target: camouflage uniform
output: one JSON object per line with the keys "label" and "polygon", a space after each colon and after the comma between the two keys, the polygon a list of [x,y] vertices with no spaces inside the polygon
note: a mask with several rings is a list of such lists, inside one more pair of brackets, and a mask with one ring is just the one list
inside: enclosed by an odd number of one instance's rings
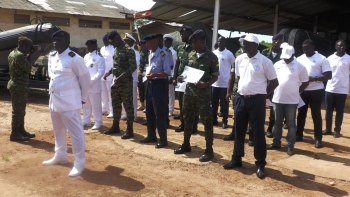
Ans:
{"label": "camouflage uniform", "polygon": [[113,73],[116,78],[121,78],[121,80],[118,84],[111,87],[112,102],[113,110],[113,115],[114,121],[120,121],[122,108],[122,104],[123,102],[127,115],[127,123],[128,125],[133,123],[134,119],[133,93],[133,80],[132,73],[137,69],[136,62],[135,53],[133,49],[126,45],[122,45],[115,49],[113,59],[114,63],[113,67],[109,72],[109,74]]}
{"label": "camouflage uniform", "polygon": [[12,109],[12,134],[14,135],[20,133],[21,135],[24,131],[24,119],[29,88],[28,87],[29,79],[29,75],[31,71],[31,64],[23,53],[17,49],[14,49],[8,57],[10,75],[10,79],[7,85],[7,90],[8,88],[11,94],[12,104],[13,111]]}
{"label": "camouflage uniform", "polygon": [[[213,121],[211,105],[211,87],[205,88],[197,88],[193,83],[188,83],[185,92],[183,100],[183,109],[185,125],[184,138],[189,141],[192,131],[193,125],[195,121],[195,117],[198,117],[198,113],[200,116],[201,120],[204,125],[205,131],[205,137],[207,144],[213,144]],[[204,82],[208,82],[213,76],[219,76],[219,64],[216,55],[207,49],[201,57],[197,57],[196,51],[191,52],[188,57],[189,59],[188,66],[201,70],[205,72],[200,81]]]}
{"label": "camouflage uniform", "polygon": [[138,75],[138,86],[140,102],[144,102],[145,98],[145,88],[146,88],[145,84],[142,79],[143,79],[143,71],[144,73],[146,69],[145,68],[147,64],[149,64],[148,60],[149,52],[148,52],[144,54],[141,50],[140,55],[140,63]]}
{"label": "camouflage uniform", "polygon": [[[281,60],[280,58],[281,52],[281,48],[275,57],[273,57],[272,52],[272,48],[266,48],[260,53],[270,59],[273,63],[274,64],[279,61]],[[271,132],[272,134],[272,130],[275,122],[275,117],[273,107],[270,107],[269,123],[268,128],[267,130]],[[272,101],[273,93],[268,96],[268,98]]]}
{"label": "camouflage uniform", "polygon": [[[186,42],[178,47],[177,60],[179,60],[180,63],[178,69],[178,75],[181,75],[183,72],[186,65],[187,67],[189,58],[189,53],[193,51],[193,49],[192,45],[188,45],[186,48]],[[180,120],[182,125],[185,125],[184,121],[183,112],[183,100],[184,94],[183,92],[179,92],[178,98],[179,102],[180,112]],[[196,128],[198,123],[198,115],[195,115],[195,118],[193,128]]]}

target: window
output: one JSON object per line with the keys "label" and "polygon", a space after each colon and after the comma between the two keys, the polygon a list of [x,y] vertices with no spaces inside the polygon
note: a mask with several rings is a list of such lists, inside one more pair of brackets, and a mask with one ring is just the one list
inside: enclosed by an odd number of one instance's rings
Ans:
{"label": "window", "polygon": [[70,19],[68,18],[63,18],[53,17],[43,16],[44,21],[42,22],[49,22],[59,26],[70,26]]}
{"label": "window", "polygon": [[30,15],[26,15],[14,14],[14,23],[30,24]]}
{"label": "window", "polygon": [[89,20],[85,20],[79,19],[79,27],[97,28],[102,28],[102,21]]}
{"label": "window", "polygon": [[115,22],[111,22],[110,20],[109,24],[109,28],[112,29],[122,29],[129,30],[130,28],[130,23],[125,23]]}

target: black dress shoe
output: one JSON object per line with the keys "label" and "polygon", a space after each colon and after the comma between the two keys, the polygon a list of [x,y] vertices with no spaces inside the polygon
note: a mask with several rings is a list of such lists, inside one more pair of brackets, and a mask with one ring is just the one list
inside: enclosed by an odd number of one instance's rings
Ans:
{"label": "black dress shoe", "polygon": [[234,133],[230,133],[230,134],[224,137],[223,138],[224,141],[234,141],[235,139],[235,134]]}
{"label": "black dress shoe", "polygon": [[213,150],[205,150],[204,154],[199,158],[199,161],[202,162],[207,162],[213,159],[214,157],[214,155]]}
{"label": "black dress shoe", "polygon": [[177,129],[176,127],[175,132],[180,132],[184,131],[184,126],[181,124]]}
{"label": "black dress shoe", "polygon": [[174,150],[174,154],[184,154],[186,152],[191,152],[191,146],[190,145],[186,145],[182,144],[178,149]]}
{"label": "black dress shoe", "polygon": [[32,134],[26,131],[23,132],[19,134],[23,135],[22,136],[30,138],[34,138],[35,136],[35,134]]}
{"label": "black dress shoe", "polygon": [[146,120],[145,122],[141,123],[143,125],[147,125],[148,124]]}
{"label": "black dress shoe", "polygon": [[258,167],[257,170],[256,174],[258,178],[262,179],[265,178],[265,167]]}
{"label": "black dress shoe", "polygon": [[157,138],[156,137],[154,138],[147,137],[145,138],[140,140],[141,143],[152,143],[157,142]]}
{"label": "black dress shoe", "polygon": [[157,148],[163,148],[167,146],[168,146],[168,145],[167,141],[159,141],[159,143],[154,147]]}
{"label": "black dress shoe", "polygon": [[332,132],[328,130],[325,130],[321,133],[324,135],[332,135]]}
{"label": "black dress shoe", "polygon": [[182,117],[179,115],[175,116],[174,115],[173,119],[180,119]]}
{"label": "black dress shoe", "polygon": [[300,142],[303,141],[303,137],[297,136],[296,138],[296,142]]}
{"label": "black dress shoe", "polygon": [[122,135],[121,138],[122,139],[129,139],[134,137],[134,136],[133,132],[128,132],[128,131]]}
{"label": "black dress shoe", "polygon": [[271,138],[273,138],[273,133],[269,130],[267,130],[266,135],[266,137]]}
{"label": "black dress shoe", "polygon": [[20,135],[22,134],[18,134],[16,135],[11,135],[10,137],[10,141],[28,141],[29,139],[30,138]]}
{"label": "black dress shoe", "polygon": [[282,148],[280,147],[282,146],[274,143],[271,144],[266,146],[266,149],[269,150],[274,150]]}
{"label": "black dress shoe", "polygon": [[225,170],[226,169],[231,169],[239,167],[242,167],[242,162],[240,161],[231,160],[231,161],[223,166]]}
{"label": "black dress shoe", "polygon": [[316,140],[315,147],[318,148],[322,148],[323,147],[322,142],[321,140]]}
{"label": "black dress shoe", "polygon": [[292,155],[294,154],[294,147],[288,147],[287,150],[287,154],[291,156]]}
{"label": "black dress shoe", "polygon": [[248,146],[254,146],[254,142],[251,140],[248,141]]}
{"label": "black dress shoe", "polygon": [[340,132],[334,132],[333,138],[334,137],[335,138],[339,138],[340,136]]}
{"label": "black dress shoe", "polygon": [[110,135],[116,134],[121,132],[119,131],[121,130],[112,128],[103,132],[105,133],[103,134]]}
{"label": "black dress shoe", "polygon": [[222,126],[223,129],[229,128],[228,127],[227,123],[223,123]]}

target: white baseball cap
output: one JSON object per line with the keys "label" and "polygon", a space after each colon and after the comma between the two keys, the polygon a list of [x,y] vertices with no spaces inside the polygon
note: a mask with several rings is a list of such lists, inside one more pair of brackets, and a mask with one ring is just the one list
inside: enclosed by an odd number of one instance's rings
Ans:
{"label": "white baseball cap", "polygon": [[283,42],[280,46],[280,48],[282,48],[286,46],[290,46],[289,45],[287,42]]}
{"label": "white baseball cap", "polygon": [[259,41],[256,35],[252,34],[247,34],[244,38],[241,38],[240,37],[239,42],[243,42],[244,40],[250,42],[254,42],[258,44],[259,44]]}
{"label": "white baseball cap", "polygon": [[168,38],[172,39],[173,41],[174,39],[174,37],[172,35],[168,34],[164,34],[163,39]]}
{"label": "white baseball cap", "polygon": [[294,47],[290,45],[284,45],[282,49],[281,55],[280,58],[283,59],[290,59],[295,52]]}

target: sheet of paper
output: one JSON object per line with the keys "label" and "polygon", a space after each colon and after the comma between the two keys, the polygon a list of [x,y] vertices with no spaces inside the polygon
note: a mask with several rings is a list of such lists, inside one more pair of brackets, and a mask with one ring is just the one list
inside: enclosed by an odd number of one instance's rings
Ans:
{"label": "sheet of paper", "polygon": [[305,105],[305,104],[301,97],[299,95],[299,102],[297,108],[299,108]]}
{"label": "sheet of paper", "polygon": [[152,67],[150,66],[145,67],[146,69],[145,74],[146,72],[146,75],[150,73]]}
{"label": "sheet of paper", "polygon": [[185,66],[184,71],[181,75],[182,75],[185,82],[191,83],[195,83],[199,81],[204,74],[204,71],[198,69],[192,68],[188,66]]}
{"label": "sheet of paper", "polygon": [[185,92],[186,88],[187,82],[179,83],[179,81],[175,87],[175,91],[180,92]]}
{"label": "sheet of paper", "polygon": [[147,77],[145,75],[142,79],[142,83],[143,82],[147,81]]}
{"label": "sheet of paper", "polygon": [[266,99],[266,107],[272,107],[273,105],[273,103],[269,100],[271,99]]}

